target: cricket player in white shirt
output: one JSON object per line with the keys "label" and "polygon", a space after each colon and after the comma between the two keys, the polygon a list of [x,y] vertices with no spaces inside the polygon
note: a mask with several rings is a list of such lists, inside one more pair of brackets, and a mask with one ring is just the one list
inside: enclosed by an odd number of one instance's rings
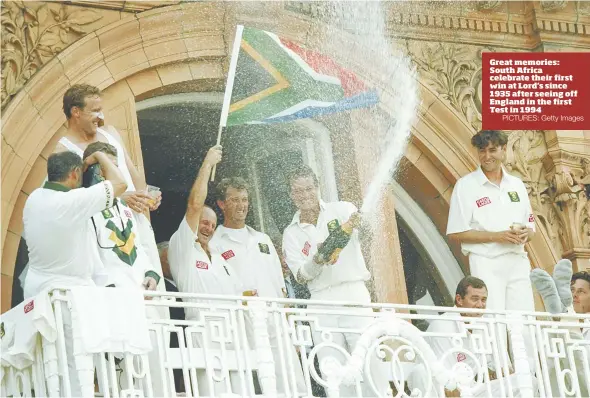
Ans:
{"label": "cricket player in white shirt", "polygon": [[[516,377],[511,363],[507,368],[496,368],[492,355],[476,351],[483,349],[481,342],[489,339],[484,333],[490,324],[477,325],[477,319],[481,318],[483,314],[447,312],[441,315],[442,318],[470,317],[474,320],[470,322],[453,320],[437,319],[431,322],[426,332],[432,335],[427,339],[437,358],[441,359],[445,367],[455,374],[459,372],[465,375],[464,379],[467,383],[452,391],[445,390],[445,397],[457,397],[466,395],[467,388],[474,397],[491,397],[512,396],[507,389],[512,386],[514,396],[520,396]],[[488,301],[488,291],[485,283],[481,279],[471,276],[467,276],[460,281],[456,289],[455,304],[456,308],[485,309]],[[409,389],[417,388],[426,396],[435,396],[436,391],[423,391],[428,384],[424,378],[426,374],[419,366],[413,371],[409,381]],[[498,380],[498,372],[507,376]],[[461,344],[457,344],[457,338],[460,338]],[[498,354],[502,356],[501,345]],[[484,372],[488,374],[486,378]]]}
{"label": "cricket player in white shirt", "polygon": [[[103,279],[103,285],[111,285],[115,287],[136,289],[155,290],[160,278],[151,262],[150,258],[141,244],[142,237],[137,227],[137,223],[134,215],[123,199],[117,199],[114,206],[97,213],[91,219],[95,234],[100,256],[104,267],[104,274],[95,274],[95,283],[99,283],[98,278]],[[98,141],[88,145],[83,154],[83,160],[95,153],[100,152],[106,154],[113,163],[117,166],[117,149],[112,145]],[[99,170],[101,176],[104,177],[102,170]]]}
{"label": "cricket player in white shirt", "polygon": [[[172,236],[169,242],[168,253],[168,258],[171,274],[180,292],[240,296],[242,292],[241,284],[235,272],[231,267],[214,248],[208,244],[215,230],[217,219],[215,212],[205,204],[208,190],[207,185],[211,172],[215,165],[221,161],[222,155],[222,147],[218,144],[209,150],[198,173],[189,195],[186,213],[178,229]],[[214,392],[209,391],[209,384],[205,377],[205,372],[198,372],[200,394],[208,396],[217,396],[231,391],[224,391],[225,381],[215,382],[213,386]],[[198,336],[196,344],[201,347],[207,347],[224,350],[235,349],[234,342],[230,341],[222,348],[219,342],[211,341],[204,342],[204,336]],[[199,315],[199,309],[193,308],[186,308],[186,320],[205,322]],[[230,371],[230,379],[233,393],[239,391],[239,378]],[[218,369],[213,373],[219,373]]]}
{"label": "cricket player in white shirt", "polygon": [[[103,267],[97,250],[95,237],[90,218],[96,213],[112,207],[116,196],[125,192],[127,185],[122,174],[104,153],[96,153],[88,157],[84,162],[76,153],[68,152],[50,155],[47,166],[48,180],[43,187],[33,191],[27,200],[23,212],[23,221],[29,252],[29,268],[25,281],[25,299],[34,296],[46,289],[54,287],[81,286],[94,286],[92,275]],[[80,388],[73,360],[73,339],[69,312],[64,301],[65,342],[73,396],[80,396]],[[82,173],[85,168],[98,162],[103,172],[106,180],[89,188],[80,188],[82,181]]]}
{"label": "cricket player in white shirt", "polygon": [[[531,240],[535,230],[534,217],[525,185],[520,179],[507,173],[502,164],[506,153],[507,137],[505,133],[493,130],[484,130],[472,136],[472,145],[477,148],[481,166],[457,181],[452,194],[447,229],[449,239],[460,242],[463,254],[469,256],[470,274],[484,280],[489,290],[490,299],[486,306],[493,310],[511,310],[534,311],[533,293],[529,276],[531,265],[523,245]],[[533,354],[532,347],[527,347],[530,362],[533,370]]]}
{"label": "cricket player in white shirt", "polygon": [[[298,210],[295,214],[291,223],[285,230],[283,236],[283,250],[286,262],[299,283],[306,283],[311,294],[310,300],[321,300],[355,302],[361,304],[371,304],[371,297],[365,283],[371,277],[362,254],[357,229],[360,219],[357,209],[352,203],[342,201],[338,202],[326,203],[320,200],[318,180],[313,171],[307,166],[302,166],[289,174],[290,196]],[[340,328],[361,329],[372,320],[372,308],[346,308],[347,312],[360,314],[357,316],[348,316],[326,315],[319,316],[320,326],[325,329]],[[351,228],[350,240],[341,250],[337,249],[334,255],[326,262],[318,262],[318,246],[325,242],[331,232],[345,225]],[[331,337],[334,344],[352,352],[360,335],[352,333],[331,332]],[[389,388],[383,366],[375,359],[371,372],[380,393],[384,395]],[[356,396],[354,388],[342,385],[340,391],[343,396]],[[334,352],[325,348],[317,352],[321,364],[323,358],[334,354]],[[323,342],[321,331],[315,331],[313,337],[315,346]],[[377,395],[364,384],[365,395],[371,396]],[[311,305],[307,308],[323,308]],[[335,307],[324,307],[331,309]]]}
{"label": "cricket player in white shirt", "polygon": [[[217,203],[223,213],[224,223],[218,227],[210,243],[211,247],[215,248],[237,273],[242,283],[244,296],[256,296],[272,298],[286,298],[286,290],[280,260],[269,236],[252,228],[245,223],[248,212],[249,202],[248,185],[244,179],[236,177],[222,179],[217,188],[218,199]],[[293,344],[288,344],[287,349],[279,350],[279,341],[283,344],[288,339],[282,339],[274,325],[271,315],[268,323],[271,347],[274,356],[277,379],[277,392],[292,395],[294,390],[301,394],[306,392],[306,388],[300,362]],[[290,370],[295,374],[296,386],[291,385]],[[283,375],[283,367],[281,363],[285,364],[288,373]],[[253,336],[249,332],[249,340],[253,342]],[[288,358],[284,359],[285,354]]]}

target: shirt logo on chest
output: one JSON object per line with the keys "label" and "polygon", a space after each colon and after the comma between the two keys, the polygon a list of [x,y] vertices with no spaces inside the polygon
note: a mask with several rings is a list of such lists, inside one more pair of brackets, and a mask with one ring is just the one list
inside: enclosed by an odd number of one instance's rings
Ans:
{"label": "shirt logo on chest", "polygon": [[259,248],[260,252],[266,254],[270,254],[269,246],[266,244],[262,243],[258,243]]}
{"label": "shirt logo on chest", "polygon": [[466,355],[463,353],[458,353],[457,356],[457,362],[461,362],[466,360]]}
{"label": "shirt logo on chest", "polygon": [[518,193],[515,191],[511,191],[507,193],[512,203],[513,202],[520,202],[520,199]]}
{"label": "shirt logo on chest", "polygon": [[223,256],[224,260],[228,260],[235,256],[234,252],[231,250],[225,251],[227,252],[222,253],[222,258]]}
{"label": "shirt logo on chest", "polygon": [[307,241],[306,241],[302,250],[302,253],[307,256],[309,256],[309,252],[311,247],[310,243]]}
{"label": "shirt logo on chest", "polygon": [[489,197],[485,197],[478,199],[476,202],[477,207],[480,208],[486,205],[491,204],[491,201]]}
{"label": "shirt logo on chest", "polygon": [[530,223],[534,223],[535,219],[533,214],[532,213],[529,215],[528,222]]}
{"label": "shirt logo on chest", "polygon": [[130,211],[126,209],[125,208],[124,213],[129,219],[130,217],[131,219],[132,215],[131,211]]}
{"label": "shirt logo on chest", "polygon": [[32,301],[25,305],[24,308],[24,313],[26,314],[34,309],[34,300],[32,300]]}
{"label": "shirt logo on chest", "polygon": [[0,322],[0,338],[3,338],[5,334],[4,323],[3,321],[1,324]]}
{"label": "shirt logo on chest", "polygon": [[208,264],[205,262],[201,261],[197,261],[196,264],[196,268],[206,270],[208,270]]}

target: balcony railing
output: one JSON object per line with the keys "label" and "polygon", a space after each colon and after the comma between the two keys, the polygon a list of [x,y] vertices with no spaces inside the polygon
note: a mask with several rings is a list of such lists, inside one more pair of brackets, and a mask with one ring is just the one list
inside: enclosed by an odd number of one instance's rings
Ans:
{"label": "balcony railing", "polygon": [[[13,329],[16,311],[26,312],[27,301],[3,315],[1,396],[86,396],[122,397],[185,396],[189,397],[222,396],[312,397],[320,384],[327,396],[439,396],[460,392],[461,396],[546,397],[588,396],[590,376],[589,341],[584,340],[583,327],[589,316],[574,314],[552,319],[547,313],[486,312],[480,317],[474,317],[477,311],[451,308],[382,304],[360,306],[348,303],[295,300],[267,300],[255,297],[236,297],[164,293],[154,293],[138,307],[122,302],[113,317],[105,316],[107,303],[92,303],[87,315],[70,290],[55,290],[49,293],[49,319],[54,321],[54,332],[41,332],[25,356],[14,356],[21,351],[15,344],[23,329]],[[147,335],[152,350],[94,351],[86,349],[88,342],[100,344],[88,336],[94,332],[80,323],[89,316],[107,328],[123,332],[139,328]],[[136,316],[138,309],[147,313],[166,312],[172,307],[182,308],[193,316],[192,321]],[[454,326],[425,330],[425,325],[441,321]],[[145,323],[128,324],[131,319],[144,319]],[[72,378],[79,380],[80,389],[72,385]],[[41,312],[39,298],[35,298],[35,307]],[[441,353],[441,341],[448,347]],[[67,345],[73,346],[73,352],[68,354]],[[129,308],[129,317],[120,317]]]}

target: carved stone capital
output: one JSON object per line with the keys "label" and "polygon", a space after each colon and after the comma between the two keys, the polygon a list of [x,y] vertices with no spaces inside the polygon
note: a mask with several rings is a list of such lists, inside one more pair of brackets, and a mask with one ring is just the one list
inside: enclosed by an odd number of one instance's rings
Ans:
{"label": "carved stone capital", "polygon": [[582,155],[559,149],[558,140],[543,158],[543,163],[547,172],[546,176],[549,186],[544,193],[553,207],[553,213],[559,224],[559,234],[563,250],[563,256],[572,260],[578,270],[590,268],[590,257],[587,252],[590,245],[590,202],[587,198],[583,184],[590,180],[590,158]]}

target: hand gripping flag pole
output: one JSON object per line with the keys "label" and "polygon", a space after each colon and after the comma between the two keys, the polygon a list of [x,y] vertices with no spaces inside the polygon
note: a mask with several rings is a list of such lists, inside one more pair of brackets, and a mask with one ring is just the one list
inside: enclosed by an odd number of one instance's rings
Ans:
{"label": "hand gripping flag pole", "polygon": [[[243,29],[243,25],[237,25],[232,52],[228,74],[226,83],[221,115],[216,145],[219,145],[221,141],[221,135],[224,128],[226,127],[232,94],[237,63],[240,50]],[[214,181],[216,172],[216,164],[212,170],[211,181]]]}

